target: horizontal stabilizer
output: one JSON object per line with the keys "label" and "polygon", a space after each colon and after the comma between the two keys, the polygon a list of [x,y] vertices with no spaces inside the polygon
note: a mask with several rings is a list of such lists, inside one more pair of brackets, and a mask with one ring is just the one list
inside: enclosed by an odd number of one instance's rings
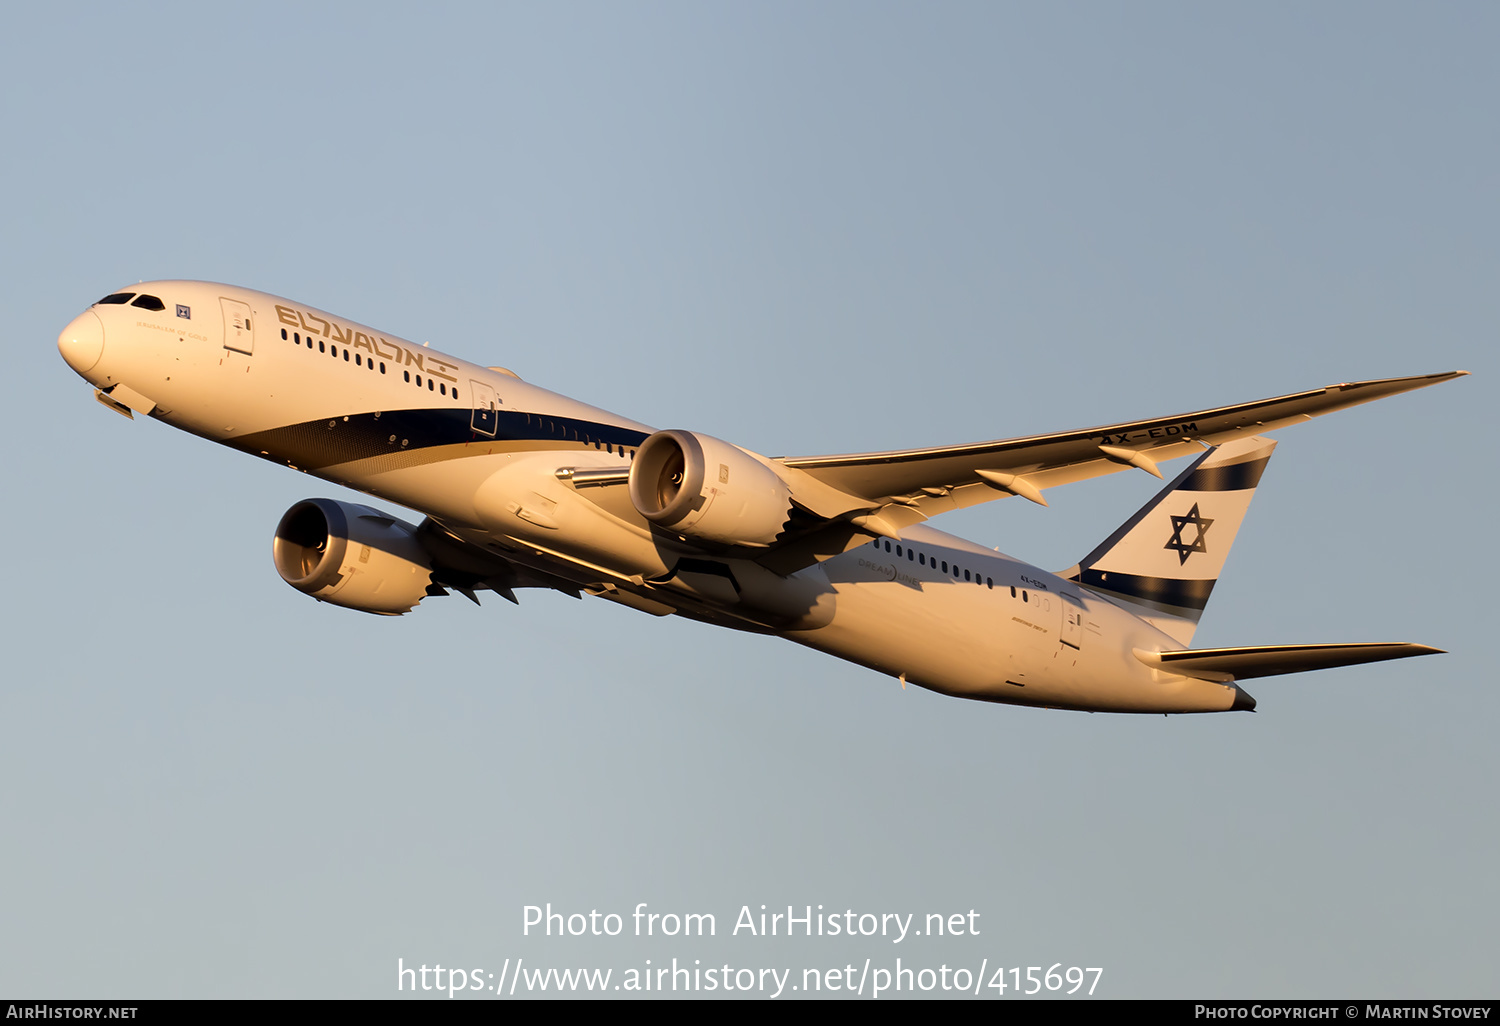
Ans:
{"label": "horizontal stabilizer", "polygon": [[1135,656],[1146,664],[1164,671],[1207,680],[1222,682],[1293,673],[1431,654],[1442,654],[1443,650],[1417,644],[1403,643],[1364,643],[1260,646],[1152,652],[1134,649]]}

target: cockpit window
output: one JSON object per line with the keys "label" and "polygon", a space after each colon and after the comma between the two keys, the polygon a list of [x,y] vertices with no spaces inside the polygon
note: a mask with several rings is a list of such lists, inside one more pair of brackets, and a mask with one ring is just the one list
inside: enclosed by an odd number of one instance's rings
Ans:
{"label": "cockpit window", "polygon": [[136,307],[154,311],[160,311],[165,309],[165,304],[157,297],[145,294],[140,294],[130,305]]}
{"label": "cockpit window", "polygon": [[124,293],[118,293],[109,295],[98,301],[98,305],[118,305],[127,303],[135,294],[126,292]]}

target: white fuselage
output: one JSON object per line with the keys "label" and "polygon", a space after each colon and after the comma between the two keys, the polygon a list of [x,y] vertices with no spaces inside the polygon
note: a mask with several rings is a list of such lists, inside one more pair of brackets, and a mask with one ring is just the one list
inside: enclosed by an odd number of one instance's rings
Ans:
{"label": "white fuselage", "polygon": [[1236,699],[1236,687],[1154,671],[1133,654],[1181,647],[1147,621],[1075,583],[921,524],[903,530],[899,541],[879,537],[783,579],[742,559],[736,565],[745,595],[713,589],[714,580],[671,574],[680,559],[704,556],[703,549],[654,527],[635,511],[623,487],[574,487],[558,469],[628,468],[637,446],[653,429],[526,383],[507,371],[485,368],[291,301],[254,291],[203,282],[158,281],[127,289],[162,301],[161,311],[120,303],[95,305],[71,324],[58,343],[71,367],[121,405],[207,438],[423,512],[457,538],[582,590],[656,612],[672,611],[732,627],[772,633],[941,693],[1013,704],[1108,711],[1173,712],[1229,710]]}

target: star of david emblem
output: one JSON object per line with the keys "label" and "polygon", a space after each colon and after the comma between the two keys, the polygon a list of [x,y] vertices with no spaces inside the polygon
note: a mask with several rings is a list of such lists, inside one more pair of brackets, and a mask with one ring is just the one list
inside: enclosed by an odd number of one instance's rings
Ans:
{"label": "star of david emblem", "polygon": [[[1213,519],[1199,517],[1199,507],[1196,502],[1186,516],[1170,516],[1173,526],[1173,535],[1164,548],[1176,551],[1179,555],[1180,565],[1185,563],[1191,553],[1206,553],[1205,537],[1210,526],[1214,523]],[[1196,537],[1191,543],[1185,542],[1182,537],[1184,528],[1192,524],[1196,529]]]}

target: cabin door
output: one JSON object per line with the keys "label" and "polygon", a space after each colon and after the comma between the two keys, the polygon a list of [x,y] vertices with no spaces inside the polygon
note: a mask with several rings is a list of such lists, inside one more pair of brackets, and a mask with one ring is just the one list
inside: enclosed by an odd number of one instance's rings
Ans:
{"label": "cabin door", "polygon": [[220,298],[224,324],[224,348],[247,354],[252,354],[254,337],[250,306],[243,302],[227,298]]}
{"label": "cabin door", "polygon": [[496,434],[498,418],[498,401],[494,388],[485,383],[471,380],[470,389],[473,400],[473,409],[471,426],[475,434],[493,438]]}
{"label": "cabin door", "polygon": [[1080,649],[1083,632],[1084,607],[1079,596],[1063,594],[1058,595],[1062,608],[1061,643],[1076,649]]}

